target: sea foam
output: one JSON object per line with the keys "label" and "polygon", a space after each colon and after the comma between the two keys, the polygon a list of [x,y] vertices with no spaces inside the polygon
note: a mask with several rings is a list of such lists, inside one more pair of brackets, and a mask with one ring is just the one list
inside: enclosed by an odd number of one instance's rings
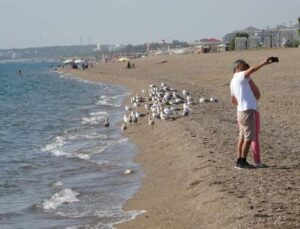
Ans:
{"label": "sea foam", "polygon": [[69,189],[64,189],[59,192],[54,194],[50,199],[44,201],[44,202],[42,205],[43,209],[48,210],[53,210],[62,205],[63,204],[75,202],[80,200],[76,197],[80,194]]}

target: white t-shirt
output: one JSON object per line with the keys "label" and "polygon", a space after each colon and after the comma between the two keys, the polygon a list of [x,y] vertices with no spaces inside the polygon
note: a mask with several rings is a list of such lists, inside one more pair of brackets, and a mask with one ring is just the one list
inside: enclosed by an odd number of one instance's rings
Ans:
{"label": "white t-shirt", "polygon": [[231,91],[231,95],[235,97],[238,103],[237,110],[240,111],[244,111],[252,109],[258,111],[258,108],[257,101],[251,89],[249,82],[251,80],[249,77],[245,77],[245,73],[243,70],[242,72],[238,72],[233,75],[230,86]]}

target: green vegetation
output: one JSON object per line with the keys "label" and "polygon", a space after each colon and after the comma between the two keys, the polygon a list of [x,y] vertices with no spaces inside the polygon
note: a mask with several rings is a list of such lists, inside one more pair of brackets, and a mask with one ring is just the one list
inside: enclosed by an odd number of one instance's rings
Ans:
{"label": "green vegetation", "polygon": [[89,45],[81,46],[77,45],[79,46],[56,46],[48,47],[30,48],[18,49],[0,50],[0,60],[9,59],[38,59],[57,58],[61,58],[77,56],[83,56],[91,54],[96,47],[95,45]]}
{"label": "green vegetation", "polygon": [[299,37],[300,35],[300,17],[298,17],[298,27],[299,25],[298,31]]}

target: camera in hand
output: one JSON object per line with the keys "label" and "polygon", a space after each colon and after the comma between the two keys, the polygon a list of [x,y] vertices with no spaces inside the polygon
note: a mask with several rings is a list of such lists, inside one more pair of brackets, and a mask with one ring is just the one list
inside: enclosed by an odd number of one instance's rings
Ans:
{"label": "camera in hand", "polygon": [[272,57],[271,60],[272,64],[274,62],[279,62],[279,58],[277,57]]}

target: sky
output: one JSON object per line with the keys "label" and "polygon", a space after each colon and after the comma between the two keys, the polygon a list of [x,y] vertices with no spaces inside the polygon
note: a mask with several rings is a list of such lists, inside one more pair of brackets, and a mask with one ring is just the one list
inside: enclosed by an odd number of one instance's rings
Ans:
{"label": "sky", "polygon": [[96,0],[0,0],[0,49],[37,47],[60,45],[99,44],[111,44],[115,43],[130,44],[140,44],[152,42],[161,42],[162,38],[169,42],[173,40],[187,41],[191,42],[203,38],[215,38],[222,39],[225,34],[251,26],[263,29],[283,24],[290,26],[291,22],[295,25],[299,16],[300,0],[215,0]]}

